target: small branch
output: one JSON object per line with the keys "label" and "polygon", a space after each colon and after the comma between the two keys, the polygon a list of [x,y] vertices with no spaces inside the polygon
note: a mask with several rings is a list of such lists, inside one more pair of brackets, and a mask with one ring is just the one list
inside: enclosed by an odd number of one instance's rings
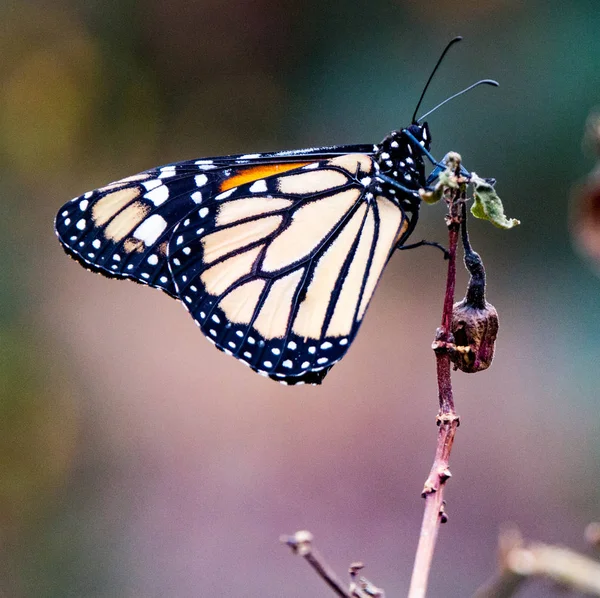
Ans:
{"label": "small branch", "polygon": [[344,586],[335,573],[313,546],[313,535],[307,531],[298,531],[292,536],[281,536],[280,541],[288,545],[294,553],[302,556],[333,591],[342,598],[353,598],[352,596]]}
{"label": "small branch", "polygon": [[542,577],[552,581],[562,588],[581,592],[595,596],[600,596],[600,563],[590,558],[563,547],[536,543],[525,546],[518,530],[514,528],[502,531],[499,537],[500,570],[496,576],[475,592],[474,598],[508,598],[515,595],[524,582],[533,577]]}
{"label": "small branch", "polygon": [[424,486],[422,495],[425,499],[425,507],[408,598],[423,598],[426,592],[429,575],[440,524],[446,522],[445,504],[443,499],[445,483],[451,476],[449,468],[449,460],[456,430],[459,424],[459,418],[455,412],[451,380],[451,352],[454,346],[454,340],[451,330],[456,274],[456,256],[461,220],[461,206],[464,201],[465,181],[460,178],[460,157],[456,153],[449,159],[454,160],[453,169],[459,184],[455,187],[445,187],[445,197],[449,210],[446,220],[449,232],[447,277],[441,324],[432,347],[435,351],[438,386],[439,410],[436,422],[438,426],[437,445],[433,465]]}

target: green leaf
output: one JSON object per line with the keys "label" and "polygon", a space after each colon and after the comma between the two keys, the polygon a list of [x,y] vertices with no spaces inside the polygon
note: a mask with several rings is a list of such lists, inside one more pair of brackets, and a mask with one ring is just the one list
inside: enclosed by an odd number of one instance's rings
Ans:
{"label": "green leaf", "polygon": [[491,184],[472,173],[470,182],[474,185],[474,202],[471,208],[472,215],[477,218],[487,220],[497,227],[503,229],[510,229],[520,224],[519,220],[505,216],[502,202]]}

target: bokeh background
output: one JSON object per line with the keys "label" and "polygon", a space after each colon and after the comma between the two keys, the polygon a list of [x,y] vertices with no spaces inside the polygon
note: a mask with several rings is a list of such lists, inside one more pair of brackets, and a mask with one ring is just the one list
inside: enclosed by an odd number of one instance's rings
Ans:
{"label": "bokeh background", "polygon": [[[480,77],[498,78],[501,89],[479,88],[429,117],[436,156],[459,150],[468,169],[496,178],[508,215],[522,219],[521,228],[505,233],[473,221],[472,240],[488,266],[489,298],[500,312],[501,329],[493,368],[476,376],[455,375],[457,407],[462,419],[451,463],[453,474],[447,493],[450,522],[441,531],[430,587],[431,597],[467,596],[496,569],[496,536],[501,522],[515,521],[527,537],[584,549],[584,525],[599,517],[600,480],[600,279],[574,251],[569,235],[569,188],[595,164],[580,148],[585,116],[600,100],[600,9],[597,0],[327,1],[61,0],[2,2],[0,13],[0,595],[14,598],[257,596],[330,596],[329,591],[304,563],[278,544],[279,534],[308,528],[341,576],[353,559],[367,562],[366,574],[392,597],[406,595],[423,507],[419,494],[432,461],[435,442],[436,386],[430,345],[440,315],[446,268],[437,251],[424,249],[398,254],[388,266],[355,345],[320,387],[286,388],[258,376],[207,344],[183,308],[158,291],[90,274],[65,256],[53,235],[52,219],[63,201],[110,181],[162,163],[205,156],[348,143],[372,143],[409,122],[419,92],[445,43],[458,33],[467,39],[448,56],[424,103],[424,110]],[[424,207],[416,239],[445,239],[442,206]],[[522,596],[549,596],[554,589],[535,583]]]}

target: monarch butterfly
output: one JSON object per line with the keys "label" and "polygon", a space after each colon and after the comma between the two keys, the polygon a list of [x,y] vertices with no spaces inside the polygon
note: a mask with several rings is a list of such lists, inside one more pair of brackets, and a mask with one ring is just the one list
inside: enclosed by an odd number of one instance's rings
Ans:
{"label": "monarch butterfly", "polygon": [[60,209],[55,221],[55,231],[66,252],[88,269],[113,278],[127,278],[160,289],[183,303],[205,336],[222,351],[237,358],[254,370],[285,384],[321,383],[330,368],[343,357],[356,335],[376,285],[393,250],[404,245],[417,223],[420,200],[419,190],[436,182],[440,164],[426,179],[424,157],[430,157],[431,136],[427,123],[414,118],[436,69],[456,37],[444,50],[425,87],[410,126],[390,133],[379,144],[335,146],[270,153],[236,155],[179,162],[144,171],[72,199]]}

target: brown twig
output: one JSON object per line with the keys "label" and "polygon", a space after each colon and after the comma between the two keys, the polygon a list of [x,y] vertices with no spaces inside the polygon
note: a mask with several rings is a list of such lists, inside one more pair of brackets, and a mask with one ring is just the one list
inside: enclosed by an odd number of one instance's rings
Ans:
{"label": "brown twig", "polygon": [[600,563],[586,556],[577,553],[567,548],[539,543],[532,543],[525,545],[517,528],[507,528],[499,534],[499,556],[500,568],[497,574],[474,594],[474,598],[508,598],[516,594],[524,582],[533,577],[547,578],[561,587],[595,596],[600,596]]}
{"label": "brown twig", "polygon": [[335,573],[313,546],[313,537],[311,533],[307,531],[299,531],[291,536],[281,536],[280,541],[288,545],[294,553],[302,556],[333,591],[339,596],[343,598],[352,598],[352,596],[339,579]]}
{"label": "brown twig", "polygon": [[[461,205],[464,200],[464,184],[459,184],[456,188],[446,187],[446,197],[448,208],[447,224],[449,232],[447,281],[441,323],[432,347],[435,351],[438,386],[439,410],[437,417],[438,432],[436,452],[432,468],[424,486],[422,495],[425,499],[425,507],[408,598],[421,598],[425,596],[435,545],[440,524],[446,521],[443,496],[445,483],[451,476],[449,468],[449,459],[459,419],[455,412],[451,381],[451,354],[455,342],[451,332],[452,312],[454,299],[456,272],[456,254],[461,222]],[[455,172],[458,179],[460,175],[460,157],[455,155]]]}

